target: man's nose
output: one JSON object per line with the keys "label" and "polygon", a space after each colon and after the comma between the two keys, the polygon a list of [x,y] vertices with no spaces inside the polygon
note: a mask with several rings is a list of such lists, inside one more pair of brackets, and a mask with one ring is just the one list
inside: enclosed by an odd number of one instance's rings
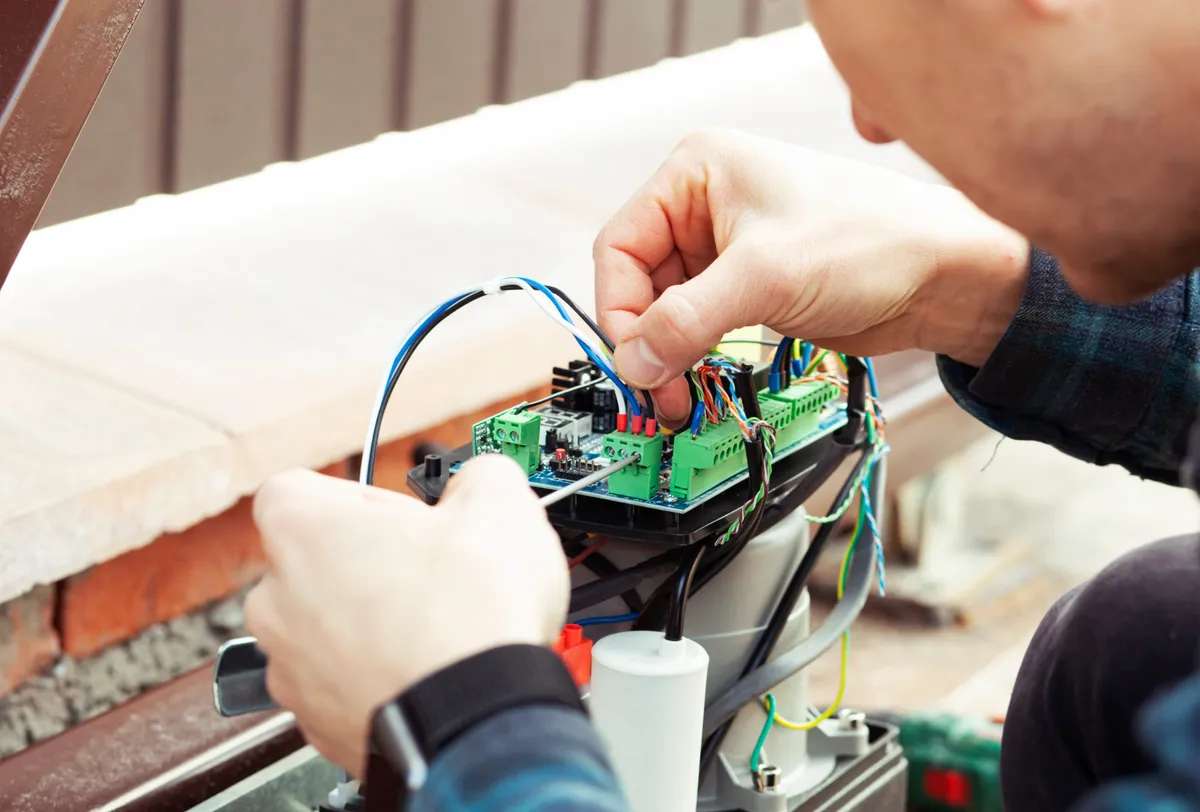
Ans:
{"label": "man's nose", "polygon": [[865,110],[861,104],[855,101],[851,108],[854,125],[861,136],[866,140],[874,144],[888,144],[896,141],[886,130],[874,123],[868,111]]}

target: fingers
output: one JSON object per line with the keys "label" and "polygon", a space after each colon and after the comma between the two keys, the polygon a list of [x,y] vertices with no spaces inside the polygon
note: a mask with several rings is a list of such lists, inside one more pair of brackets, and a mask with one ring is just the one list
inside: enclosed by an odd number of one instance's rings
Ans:
{"label": "fingers", "polygon": [[678,429],[687,422],[690,417],[691,405],[691,395],[687,381],[683,377],[678,377],[653,391],[656,415],[659,423],[673,430]]}
{"label": "fingers", "polygon": [[496,511],[516,505],[538,506],[536,496],[530,487],[528,478],[514,460],[500,454],[490,454],[472,458],[450,479],[439,506],[451,506],[457,512],[466,509],[480,509],[487,510],[489,505]]}
{"label": "fingers", "polygon": [[[771,311],[768,286],[756,283],[737,246],[731,246],[701,275],[666,290],[630,327],[615,353],[616,371],[630,383],[640,388],[656,389],[679,377],[731,330],[763,321],[762,315]],[[679,395],[671,392],[671,411],[677,410]]]}
{"label": "fingers", "polygon": [[272,566],[285,568],[292,557],[306,554],[315,548],[346,541],[347,528],[357,526],[382,511],[418,512],[427,509],[420,502],[402,494],[366,487],[355,481],[329,477],[305,469],[278,474],[268,479],[256,495],[253,506],[254,520],[262,536],[264,549]]}
{"label": "fingers", "polygon": [[656,292],[702,271],[717,255],[707,197],[707,172],[701,151],[686,147],[686,141],[639,192],[619,210],[597,237],[592,251],[595,264],[597,313],[601,327],[619,344],[633,323],[653,302]]}

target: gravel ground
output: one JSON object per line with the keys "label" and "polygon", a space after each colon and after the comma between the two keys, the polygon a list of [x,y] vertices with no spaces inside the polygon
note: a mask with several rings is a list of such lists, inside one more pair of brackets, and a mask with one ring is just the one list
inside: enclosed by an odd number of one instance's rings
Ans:
{"label": "gravel ground", "polygon": [[180,674],[198,667],[215,654],[222,642],[244,633],[240,594],[203,610],[151,628],[137,638],[82,660],[63,658],[47,675],[34,679],[0,701],[0,759],[59,733],[80,721],[93,717]]}

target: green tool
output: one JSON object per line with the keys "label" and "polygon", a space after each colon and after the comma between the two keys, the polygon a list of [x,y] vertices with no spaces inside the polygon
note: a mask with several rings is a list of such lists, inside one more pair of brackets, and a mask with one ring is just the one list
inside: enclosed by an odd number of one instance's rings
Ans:
{"label": "green tool", "polygon": [[900,728],[900,741],[910,765],[909,778],[908,812],[1002,812],[999,775],[1002,720],[977,717],[963,717],[950,714],[918,714],[894,717]]}

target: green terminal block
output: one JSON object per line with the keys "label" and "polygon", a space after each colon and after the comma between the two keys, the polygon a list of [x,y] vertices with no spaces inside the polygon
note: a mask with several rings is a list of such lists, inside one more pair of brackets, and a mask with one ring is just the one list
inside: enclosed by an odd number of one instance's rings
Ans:
{"label": "green terminal block", "polygon": [[[719,425],[706,427],[699,435],[681,434],[675,438],[670,489],[673,496],[691,500],[744,471],[746,467],[745,447],[740,428],[734,420],[727,420]],[[763,420],[776,429],[776,451],[787,448],[817,430],[825,407],[839,396],[835,385],[821,382],[793,385],[774,394],[765,389],[758,395]]]}
{"label": "green terminal block", "polygon": [[604,456],[617,462],[636,453],[641,455],[640,461],[615,472],[608,480],[608,492],[613,495],[650,501],[658,490],[664,439],[660,433],[651,438],[630,433],[614,432],[604,436],[603,452]]}
{"label": "green terminal block", "polygon": [[677,497],[690,500],[744,470],[747,464],[743,439],[740,428],[735,421],[727,421],[718,425],[706,427],[699,435],[681,434],[675,437],[670,486],[671,494]]}
{"label": "green terminal block", "polygon": [[820,415],[826,406],[838,399],[839,391],[832,383],[816,381],[793,385],[774,393],[765,390],[759,393],[760,401],[764,399],[791,405],[794,420],[806,415]]}
{"label": "green terminal block", "polygon": [[[498,446],[501,453],[517,461],[529,476],[538,470],[541,460],[540,437],[541,415],[531,411],[502,413],[491,420],[491,436],[494,444]],[[478,448],[479,442],[473,444]]]}

